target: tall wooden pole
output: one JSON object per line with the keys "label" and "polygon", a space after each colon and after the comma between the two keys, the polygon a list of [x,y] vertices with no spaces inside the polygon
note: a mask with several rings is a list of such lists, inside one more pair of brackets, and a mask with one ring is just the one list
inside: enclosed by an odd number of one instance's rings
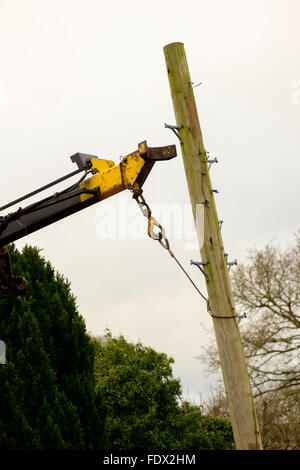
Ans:
{"label": "tall wooden pole", "polygon": [[182,127],[178,131],[182,141],[181,146],[189,192],[195,223],[198,229],[199,214],[204,210],[204,232],[200,246],[201,261],[206,264],[204,269],[208,277],[206,281],[209,303],[209,309],[213,319],[214,326],[231,420],[236,448],[240,450],[263,449],[249,379],[246,362],[241,340],[225,255],[208,167],[206,153],[203,142],[193,90],[183,43],[173,43],[164,47],[164,52],[177,126]]}

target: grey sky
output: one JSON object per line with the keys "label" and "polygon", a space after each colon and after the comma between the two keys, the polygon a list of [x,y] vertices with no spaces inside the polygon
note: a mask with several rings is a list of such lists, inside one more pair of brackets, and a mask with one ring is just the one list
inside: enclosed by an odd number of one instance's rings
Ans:
{"label": "grey sky", "polygon": [[[164,1],[26,0],[0,0],[0,96],[1,202],[7,202],[75,169],[68,156],[79,151],[118,161],[120,156],[136,150],[138,142],[147,140],[149,146],[176,144],[179,156],[174,161],[157,163],[144,186],[144,195],[151,204],[189,203],[179,144],[175,136],[163,127],[165,122],[175,123],[162,46],[175,41],[184,42],[193,82],[202,84],[194,90],[206,149],[220,161],[211,170],[213,184],[219,191],[216,200],[219,218],[223,220],[222,236],[230,259],[244,260],[248,247],[261,247],[274,238],[283,246],[292,239],[292,234],[298,227],[299,171],[300,63],[299,0]],[[207,340],[206,327],[212,325],[200,298],[159,244],[147,238],[140,240],[100,240],[99,235],[99,205],[104,204],[118,212],[120,197],[129,209],[134,203],[128,194],[123,193],[17,242],[18,249],[27,243],[42,247],[44,255],[70,280],[88,330],[97,336],[109,327],[114,335],[122,333],[131,341],[139,340],[175,358],[174,374],[181,378],[185,394],[197,401],[199,393],[205,393],[202,368],[194,358]],[[191,259],[200,259],[197,250],[186,250],[186,240],[175,240],[171,231],[170,238],[174,250],[192,276],[204,288],[198,269],[189,265]]]}

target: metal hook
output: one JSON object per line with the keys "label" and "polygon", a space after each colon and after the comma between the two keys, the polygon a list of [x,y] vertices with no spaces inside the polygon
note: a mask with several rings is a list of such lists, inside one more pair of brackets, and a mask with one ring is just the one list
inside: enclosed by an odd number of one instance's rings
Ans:
{"label": "metal hook", "polygon": [[176,131],[181,129],[185,126],[182,125],[180,126],[174,125],[170,125],[165,123],[165,128],[171,129],[180,141],[181,144],[183,144],[183,142],[178,132]]}
{"label": "metal hook", "polygon": [[203,270],[201,266],[204,266],[210,264],[210,262],[209,261],[203,262],[198,262],[191,260],[190,263],[192,265],[196,265],[200,270],[205,277],[206,281],[209,281],[209,279],[207,275],[204,270]]}
{"label": "metal hook", "polygon": [[216,158],[212,159],[207,159],[207,163],[209,163],[209,171],[213,163],[218,163],[218,159]]}
{"label": "metal hook", "polygon": [[230,271],[231,267],[231,266],[239,264],[237,262],[237,260],[232,261],[234,262],[228,262],[228,254],[226,253],[224,254],[228,268],[228,272]]}
{"label": "metal hook", "polygon": [[212,164],[214,163],[218,163],[218,159],[216,158],[211,159],[209,158],[209,154],[210,152],[205,150],[205,152],[203,153],[204,152],[199,152],[199,154],[204,154],[206,156],[206,161],[209,165],[208,169],[210,169]]}
{"label": "metal hook", "polygon": [[242,314],[237,316],[238,318],[238,323],[240,323],[240,322],[243,318],[247,318],[247,317],[246,313],[244,313]]}

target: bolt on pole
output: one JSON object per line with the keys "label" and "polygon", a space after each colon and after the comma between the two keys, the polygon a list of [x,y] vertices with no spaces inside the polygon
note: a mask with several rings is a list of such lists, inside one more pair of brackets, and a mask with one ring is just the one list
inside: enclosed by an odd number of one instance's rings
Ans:
{"label": "bolt on pole", "polygon": [[206,274],[206,284],[209,302],[209,309],[212,316],[221,365],[236,449],[241,450],[262,449],[261,438],[244,354],[227,265],[216,207],[209,172],[207,153],[204,147],[200,125],[185,51],[183,43],[176,42],[164,46],[164,52],[177,127],[189,192],[197,234],[200,234],[197,214],[205,212],[201,219],[204,223],[204,231],[200,237],[199,246],[203,269]]}

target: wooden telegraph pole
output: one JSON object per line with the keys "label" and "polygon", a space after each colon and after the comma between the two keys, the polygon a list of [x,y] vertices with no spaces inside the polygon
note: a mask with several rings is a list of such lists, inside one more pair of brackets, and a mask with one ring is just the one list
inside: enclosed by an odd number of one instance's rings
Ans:
{"label": "wooden telegraph pole", "polygon": [[191,203],[196,227],[199,235],[199,219],[204,221],[204,234],[198,238],[203,270],[205,271],[208,296],[208,311],[212,315],[232,425],[236,448],[240,450],[262,449],[260,433],[241,339],[228,271],[227,261],[224,250],[209,172],[207,160],[207,154],[204,147],[185,51],[183,43],[172,43],[164,47],[164,51],[173,104],[178,132],[181,140],[181,147]]}

